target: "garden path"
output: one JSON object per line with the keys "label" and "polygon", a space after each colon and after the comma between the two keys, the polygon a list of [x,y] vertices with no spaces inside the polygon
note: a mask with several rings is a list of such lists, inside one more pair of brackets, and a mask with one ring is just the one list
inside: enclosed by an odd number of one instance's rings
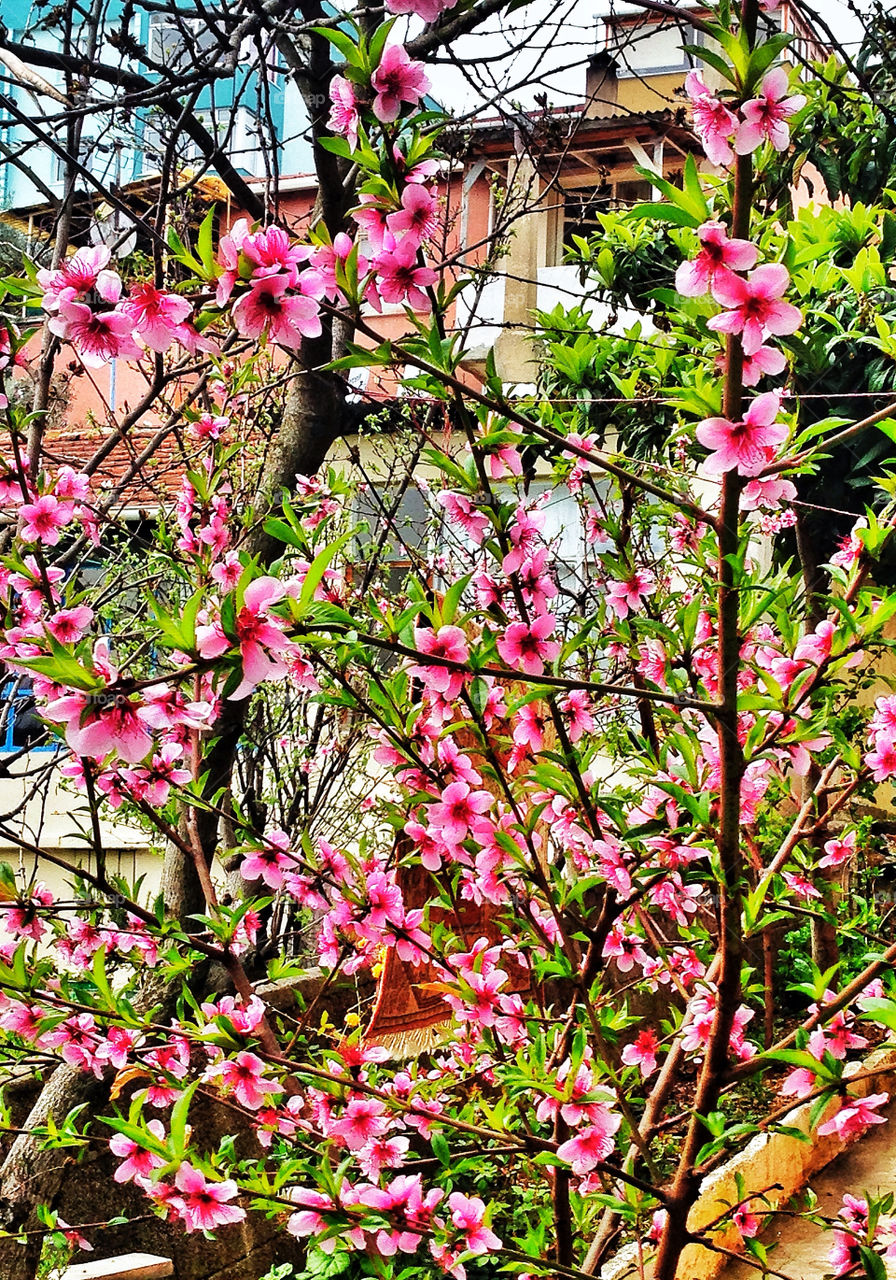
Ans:
{"label": "garden path", "polygon": [[[818,1198],[820,1211],[832,1216],[836,1214],[845,1192],[860,1196],[866,1192],[874,1196],[896,1191],[896,1105],[891,1105],[887,1113],[888,1120],[851,1146],[809,1181]],[[827,1257],[832,1242],[830,1234],[803,1220],[777,1218],[759,1238],[768,1246],[776,1245],[769,1253],[769,1266],[795,1280],[818,1280],[831,1273]],[[721,1274],[718,1280],[756,1280],[762,1273],[742,1261],[732,1262]],[[891,1261],[886,1274],[896,1280],[896,1265]]]}

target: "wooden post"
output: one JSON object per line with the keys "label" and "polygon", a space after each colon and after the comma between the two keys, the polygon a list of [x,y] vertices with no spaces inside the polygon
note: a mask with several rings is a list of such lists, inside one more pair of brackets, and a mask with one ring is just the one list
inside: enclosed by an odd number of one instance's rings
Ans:
{"label": "wooden post", "polygon": [[68,1268],[63,1274],[63,1280],[163,1280],[174,1275],[173,1262],[169,1259],[143,1253],[133,1253],[108,1259],[76,1264]]}

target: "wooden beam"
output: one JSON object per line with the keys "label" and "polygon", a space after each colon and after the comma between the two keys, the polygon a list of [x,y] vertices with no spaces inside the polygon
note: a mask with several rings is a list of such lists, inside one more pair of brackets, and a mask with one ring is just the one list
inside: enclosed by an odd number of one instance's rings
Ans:
{"label": "wooden beam", "polygon": [[63,1274],[63,1280],[163,1280],[174,1275],[174,1266],[171,1260],[159,1256],[142,1253],[133,1253],[112,1258],[77,1264],[68,1268]]}
{"label": "wooden beam", "polygon": [[579,150],[575,150],[568,153],[586,167],[595,172],[600,172],[608,166],[599,162],[592,156]]}

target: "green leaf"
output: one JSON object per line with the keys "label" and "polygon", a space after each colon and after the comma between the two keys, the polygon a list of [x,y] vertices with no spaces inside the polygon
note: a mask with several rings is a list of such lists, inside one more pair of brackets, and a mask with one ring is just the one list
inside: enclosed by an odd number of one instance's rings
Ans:
{"label": "green leaf", "polygon": [[175,1152],[186,1155],[186,1135],[188,1112],[194,1095],[201,1083],[201,1079],[197,1079],[185,1089],[172,1108],[169,1127],[170,1142]]}
{"label": "green leaf", "polygon": [[887,1280],[888,1273],[882,1258],[871,1248],[865,1245],[859,1245],[859,1253],[865,1276],[870,1280]]}
{"label": "green leaf", "polygon": [[321,27],[314,27],[312,31],[328,40],[343,56],[348,64],[359,67],[361,63],[359,48],[355,40],[345,32],[337,28]]}
{"label": "green leaf", "polygon": [[746,88],[748,92],[755,86],[768,68],[783,50],[795,37],[790,33],[781,32],[772,36],[754,49],[749,60],[748,82]]}
{"label": "green leaf", "polygon": [[866,1244],[859,1244],[859,1256],[866,1275],[868,1276],[868,1280],[887,1280],[887,1268],[883,1264],[883,1258]]}
{"label": "green leaf", "polygon": [[117,1007],[117,1003],[111,990],[106,972],[106,961],[107,955],[105,947],[100,947],[95,955],[92,967],[92,977],[97,990],[101,996],[107,1009],[114,1011]]}
{"label": "green leaf", "polygon": [[381,24],[370,39],[369,46],[369,56],[371,67],[378,66],[388,37],[397,19],[393,17]]}
{"label": "green leaf", "polygon": [[630,211],[628,216],[632,218],[649,218],[659,221],[686,227],[696,228],[700,226],[703,220],[697,215],[679,206],[664,202],[646,202],[635,206]]}
{"label": "green leaf", "polygon": [[461,597],[468,587],[473,575],[469,574],[461,578],[450,587],[445,593],[440,610],[442,618],[444,624],[453,624]]}
{"label": "green leaf", "polygon": [[896,1032],[896,1001],[882,997],[867,997],[861,999],[861,1012],[857,1014],[859,1018],[872,1021],[886,1027],[890,1030]]}
{"label": "green leaf", "polygon": [[202,222],[198,232],[197,249],[201,263],[208,277],[213,277],[215,273],[215,267],[213,237],[213,228],[216,215],[216,205],[212,204]]}
{"label": "green leaf", "polygon": [[315,557],[307,571],[297,603],[300,612],[312,603],[315,591],[321,582],[327,569],[343,547],[354,538],[354,530],[348,530],[337,538]]}
{"label": "green leaf", "polygon": [[203,266],[187,249],[174,227],[169,227],[166,238],[168,245],[174,257],[198,275],[203,275]]}
{"label": "green leaf", "polygon": [[449,1146],[444,1136],[441,1132],[437,1131],[432,1134],[430,1141],[431,1146],[434,1156],[437,1158],[444,1168],[448,1169],[451,1165],[451,1156]]}
{"label": "green leaf", "polygon": [[707,48],[691,44],[683,44],[683,49],[714,69],[726,80],[730,83],[735,83],[736,78],[730,65],[722,56]]}
{"label": "green leaf", "polygon": [[299,535],[296,529],[285,521],[276,517],[271,517],[264,521],[264,531],[284,545],[299,548],[304,547],[304,541]]}
{"label": "green leaf", "polygon": [[[100,686],[98,680],[60,646],[61,652],[55,653],[51,656],[39,657],[28,659],[17,659],[17,665],[49,677],[58,683],[85,691],[94,691]],[[51,648],[56,648],[51,637]]]}

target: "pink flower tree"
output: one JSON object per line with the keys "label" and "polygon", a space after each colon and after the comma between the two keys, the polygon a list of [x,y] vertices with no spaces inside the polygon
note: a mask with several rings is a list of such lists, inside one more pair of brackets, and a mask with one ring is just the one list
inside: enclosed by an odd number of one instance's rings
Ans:
{"label": "pink flower tree", "polygon": [[[675,277],[701,339],[678,399],[673,447],[661,466],[605,448],[563,397],[506,398],[493,377],[472,387],[464,342],[446,319],[456,262],[439,262],[442,154],[424,64],[396,42],[391,22],[371,32],[334,19],[329,34],[344,60],[329,82],[329,155],[358,169],[357,203],[299,235],[239,218],[215,241],[209,220],[194,251],[170,236],[177,289],[112,273],[107,251],[86,251],[20,285],[42,297],[47,330],[88,367],[128,358],[164,387],[172,362],[206,360],[176,413],[183,466],[154,531],[158,549],[115,590],[88,587],[68,571],[78,545],[116,525],[93,474],[60,465],[15,402],[1,492],[11,534],[0,573],[6,670],[29,691],[88,815],[89,868],[17,836],[23,851],[71,873],[77,905],[0,865],[0,1026],[11,1062],[59,1061],[108,1099],[88,1134],[81,1113],[42,1129],[49,1146],[101,1142],[115,1162],[110,1185],[140,1192],[150,1213],[189,1233],[223,1233],[264,1213],[322,1263],[346,1270],[357,1260],[385,1280],[410,1268],[459,1277],[485,1257],[522,1275],[594,1276],[614,1241],[628,1235],[658,1280],[680,1277],[685,1247],[714,1252],[760,1232],[771,1189],[749,1186],[700,1233],[687,1227],[705,1175],[750,1132],[787,1124],[786,1102],[753,1123],[729,1118],[729,1094],[756,1077],[813,1102],[817,1131],[845,1143],[884,1121],[885,1092],[863,1094],[850,1057],[868,1045],[861,1024],[894,1025],[896,944],[875,936],[848,975],[815,970],[786,1026],[774,1017],[773,925],[820,910],[826,877],[864,858],[870,821],[860,806],[896,776],[896,700],[882,692],[873,708],[852,697],[858,665],[885,652],[896,596],[873,580],[894,517],[872,510],[832,565],[830,593],[769,569],[770,514],[794,503],[795,483],[837,440],[875,425],[873,419],[800,436],[788,389],[745,391],[763,376],[785,377],[805,318],[793,301],[788,232],[752,199],[761,168],[787,147],[800,103],[746,0],[742,31],[698,19],[730,58],[717,93],[694,71],[686,86],[709,161],[734,173],[668,190],[686,257]],[[346,367],[398,367],[423,404],[410,404],[415,460],[428,444],[418,525],[408,532],[384,502],[383,536],[357,513],[376,496],[336,466],[286,474],[279,454],[251,501],[239,487],[256,462],[251,435],[287,409],[270,390],[295,357],[321,397]],[[111,812],[139,821],[193,876],[184,902],[154,902],[107,868],[103,827]],[[896,1223],[852,1196],[836,1220],[832,1265],[845,1274],[866,1251],[889,1253]],[[370,310],[401,307],[406,333],[313,364],[326,329],[379,339]],[[299,802],[351,756],[347,796],[323,814]],[[204,1131],[200,1101],[231,1118],[222,1141]],[[436,24],[449,6],[427,2],[388,6]],[[41,1222],[80,1243],[90,1230],[42,1210]],[[544,455],[545,496],[532,483],[532,455]],[[297,701],[308,713],[302,735],[286,712]],[[291,998],[297,968],[315,989]],[[549,521],[556,496],[564,498],[562,530]],[[769,993],[754,978],[757,954],[766,965]],[[317,430],[328,403],[312,397]]]}

